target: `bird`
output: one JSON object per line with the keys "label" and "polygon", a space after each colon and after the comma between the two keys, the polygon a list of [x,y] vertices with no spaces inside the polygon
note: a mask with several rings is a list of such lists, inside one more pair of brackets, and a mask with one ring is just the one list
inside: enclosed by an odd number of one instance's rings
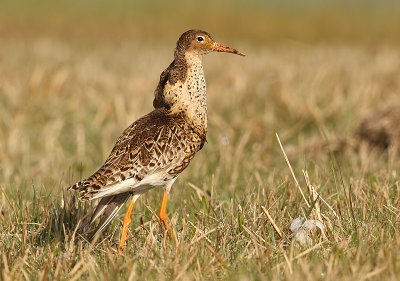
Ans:
{"label": "bird", "polygon": [[161,73],[159,82],[154,92],[153,109],[150,113],[138,119],[122,132],[105,162],[97,171],[87,178],[69,186],[68,190],[78,191],[80,201],[100,200],[92,215],[88,226],[93,225],[101,216],[101,219],[91,237],[93,239],[103,232],[127,201],[131,199],[123,220],[119,248],[120,252],[124,249],[134,204],[141,195],[154,188],[159,187],[164,189],[159,218],[171,239],[172,233],[168,223],[166,208],[171,188],[173,184],[182,171],[186,169],[196,153],[202,149],[206,141],[207,125],[206,84],[202,63],[203,56],[211,52],[223,52],[245,56],[244,54],[232,48],[216,42],[208,32],[196,29],[192,29],[182,33],[177,42],[172,63]]}

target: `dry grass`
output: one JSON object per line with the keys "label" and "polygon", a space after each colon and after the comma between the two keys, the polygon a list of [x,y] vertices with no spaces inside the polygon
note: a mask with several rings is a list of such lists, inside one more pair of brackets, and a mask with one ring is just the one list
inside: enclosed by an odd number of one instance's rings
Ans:
{"label": "dry grass", "polygon": [[[159,44],[123,43],[119,45],[102,41],[89,45],[49,37],[37,36],[29,39],[9,38],[0,45],[0,262],[2,280],[58,279],[65,280],[137,280],[216,280],[397,280],[400,275],[400,202],[399,157],[393,149],[371,153],[367,150],[356,150],[349,146],[334,152],[328,149],[320,149],[314,153],[304,153],[288,159],[296,180],[292,176],[276,138],[277,132],[284,149],[294,147],[301,151],[316,139],[330,140],[354,135],[361,120],[379,106],[398,100],[400,88],[400,55],[396,46],[382,45],[371,48],[362,45],[340,44],[330,45],[321,43],[310,45],[287,42],[263,47],[240,43],[233,46],[247,53],[247,58],[225,55],[209,55],[204,59],[208,89],[209,119],[208,143],[174,185],[168,210],[175,241],[168,241],[157,218],[162,192],[155,189],[141,198],[135,208],[131,230],[124,256],[117,253],[115,243],[118,239],[120,221],[115,221],[98,244],[91,245],[75,232],[80,217],[90,213],[90,205],[79,204],[70,194],[64,194],[65,187],[92,172],[102,163],[121,131],[135,119],[151,110],[152,95],[160,73],[170,62],[173,46]],[[323,220],[325,231],[311,247],[300,247],[294,242],[288,229],[292,219],[299,216]]]}

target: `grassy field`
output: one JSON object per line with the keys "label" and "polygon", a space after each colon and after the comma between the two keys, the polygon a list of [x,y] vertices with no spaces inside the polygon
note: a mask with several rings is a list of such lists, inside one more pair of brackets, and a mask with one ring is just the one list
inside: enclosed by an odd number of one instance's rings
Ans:
{"label": "grassy field", "polygon": [[[193,20],[178,28],[177,23],[163,35],[144,36],[150,30],[162,30],[162,22],[155,27],[146,22],[147,31],[135,26],[125,41],[124,36],[131,22],[122,20],[121,29],[114,19],[103,21],[95,16],[92,23],[86,16],[81,29],[68,26],[69,15],[52,27],[40,17],[42,11],[27,12],[19,18],[11,18],[21,8],[10,3],[8,7],[9,14],[0,20],[0,146],[0,255],[1,280],[307,280],[398,280],[400,276],[400,162],[398,150],[372,151],[353,143],[331,150],[326,145],[310,150],[310,144],[346,138],[351,143],[361,120],[381,106],[398,102],[400,89],[400,56],[396,31],[379,40],[379,27],[391,26],[394,18],[353,33],[354,38],[333,28],[333,37],[320,38],[321,31],[306,31],[312,24],[306,22],[298,33],[288,18],[275,26],[278,31],[261,36],[269,28],[256,30],[251,35],[244,35],[243,21],[237,34],[215,24],[205,25],[215,38],[247,54],[245,58],[223,54],[212,54],[204,58],[208,97],[209,119],[208,143],[179,178],[172,189],[168,212],[174,236],[170,242],[157,218],[163,191],[155,189],[142,196],[136,205],[125,251],[122,255],[117,252],[122,213],[97,244],[91,245],[75,231],[80,218],[90,215],[92,205],[79,203],[73,195],[65,191],[67,186],[90,174],[102,164],[122,130],[139,117],[152,110],[153,93],[162,70],[171,62],[175,40]],[[325,226],[324,232],[314,236],[312,245],[299,246],[289,229],[292,220],[299,216],[320,220]],[[277,133],[288,156],[290,168],[276,138]],[[259,15],[248,24],[265,23]],[[275,36],[281,30],[286,38]],[[29,19],[36,19],[29,29]],[[235,18],[227,14],[228,23]],[[210,11],[211,20],[218,17]]]}

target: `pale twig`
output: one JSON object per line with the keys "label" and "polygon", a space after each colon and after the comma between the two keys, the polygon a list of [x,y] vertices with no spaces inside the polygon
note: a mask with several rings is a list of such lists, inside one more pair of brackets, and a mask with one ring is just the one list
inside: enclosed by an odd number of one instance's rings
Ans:
{"label": "pale twig", "polygon": [[303,192],[295,175],[288,158],[281,143],[280,139],[277,133],[276,132],[276,137],[277,139],[284,156],[286,162],[289,168],[296,185],[296,186],[299,190],[304,200],[305,201],[307,206],[310,207],[310,205],[305,196]]}
{"label": "pale twig", "polygon": [[312,191],[317,197],[319,199],[330,209],[336,218],[339,219],[339,217],[331,205],[326,202],[324,199],[316,190],[311,184],[309,179],[307,171],[302,170],[304,171],[303,172],[305,179],[307,183],[307,185],[309,184],[312,189],[311,189]]}
{"label": "pale twig", "polygon": [[282,252],[286,263],[288,267],[290,274],[293,274],[293,270],[291,262],[286,254],[285,250],[282,247]]}
{"label": "pale twig", "polygon": [[270,221],[272,225],[278,234],[281,238],[283,237],[282,233],[278,226],[276,224],[272,217],[270,215],[267,209],[263,206],[261,207],[263,211],[266,215]]}
{"label": "pale twig", "polygon": [[[212,242],[206,237],[210,234],[217,230],[217,228],[214,228],[210,230],[200,235],[200,236],[193,240],[189,243],[188,247],[190,247],[197,243],[203,239],[205,238],[210,244]],[[194,227],[201,232],[203,232],[198,228],[193,224],[193,223],[189,221],[190,224]]]}
{"label": "pale twig", "polygon": [[321,241],[321,242],[308,249],[297,255],[293,258],[293,261],[299,259],[301,257],[306,255],[312,251],[318,248],[327,241]]}
{"label": "pale twig", "polygon": [[319,196],[317,195],[316,188],[312,185],[307,171],[306,170],[302,170],[303,175],[305,180],[306,185],[308,188],[310,196],[311,194],[311,199],[313,202],[313,208],[312,212],[314,212],[315,216],[318,220],[322,222],[321,212],[320,207],[319,200]]}
{"label": "pale twig", "polygon": [[[306,255],[314,250],[318,248],[327,241],[321,241],[321,242],[306,250],[300,253],[291,259],[290,262],[288,262],[285,257],[285,262],[282,262],[276,265],[274,268],[278,268],[284,264],[287,263],[288,265],[292,263],[289,263],[292,262]],[[283,255],[285,256],[285,254]]]}
{"label": "pale twig", "polygon": [[262,245],[260,241],[260,240],[264,243],[266,243],[265,239],[254,233],[247,227],[244,225],[242,226],[245,231],[256,241],[258,245],[264,248],[266,247]]}
{"label": "pale twig", "polygon": [[220,255],[213,249],[209,243],[204,244],[206,245],[207,249],[211,252],[222,267],[227,268],[226,263]]}

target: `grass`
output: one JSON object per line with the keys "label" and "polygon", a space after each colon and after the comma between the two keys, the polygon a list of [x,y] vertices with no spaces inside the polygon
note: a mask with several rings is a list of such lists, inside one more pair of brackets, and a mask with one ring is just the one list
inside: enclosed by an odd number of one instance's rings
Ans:
{"label": "grass", "polygon": [[[332,140],[352,137],[363,117],[381,105],[398,101],[400,57],[396,43],[374,45],[318,42],[314,44],[284,41],[261,45],[242,42],[236,38],[233,46],[246,53],[247,58],[218,54],[208,55],[204,60],[208,89],[209,123],[208,142],[173,186],[168,212],[174,235],[174,241],[167,239],[157,217],[163,191],[155,189],[142,196],[136,205],[124,255],[116,252],[122,213],[97,244],[92,245],[74,231],[81,217],[90,214],[92,204],[82,204],[64,188],[93,172],[105,159],[121,131],[137,118],[151,110],[153,94],[160,72],[170,63],[174,40],[149,45],[145,42],[109,42],[102,39],[89,43],[78,38],[70,41],[51,35],[36,34],[30,37],[7,36],[0,46],[0,264],[2,280],[217,280],[397,280],[400,275],[400,208],[400,160],[395,150],[372,152],[345,146],[335,152],[324,148],[304,153],[309,144],[317,140]],[[289,229],[292,219],[300,216],[321,220],[325,226],[325,232],[315,237],[312,246],[298,246]],[[279,136],[294,173],[293,177],[274,133]],[[223,43],[231,42],[228,35]]]}

